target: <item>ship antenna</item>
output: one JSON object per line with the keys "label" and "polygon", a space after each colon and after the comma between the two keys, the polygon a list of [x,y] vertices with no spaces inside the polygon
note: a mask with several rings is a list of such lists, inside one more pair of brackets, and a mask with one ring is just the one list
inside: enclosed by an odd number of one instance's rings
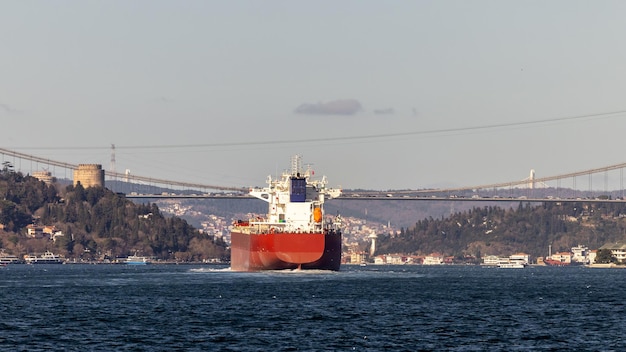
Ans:
{"label": "ship antenna", "polygon": [[291,166],[291,173],[293,177],[301,172],[301,156],[299,155],[294,155],[293,157],[292,155]]}

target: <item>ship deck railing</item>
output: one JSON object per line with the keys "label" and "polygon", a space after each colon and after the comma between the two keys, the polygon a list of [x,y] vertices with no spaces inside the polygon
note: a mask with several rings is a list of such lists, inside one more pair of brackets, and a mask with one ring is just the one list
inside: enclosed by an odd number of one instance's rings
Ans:
{"label": "ship deck railing", "polygon": [[247,226],[235,226],[236,229],[244,233],[253,234],[265,234],[274,233],[278,234],[283,233],[324,233],[324,230],[320,228],[312,231],[290,231],[285,230],[285,223],[276,223],[260,222],[250,221]]}

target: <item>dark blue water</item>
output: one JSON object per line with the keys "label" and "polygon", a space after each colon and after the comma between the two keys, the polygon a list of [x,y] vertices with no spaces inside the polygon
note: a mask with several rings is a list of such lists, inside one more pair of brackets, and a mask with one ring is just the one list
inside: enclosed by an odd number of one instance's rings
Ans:
{"label": "dark blue water", "polygon": [[344,266],[340,272],[288,272],[236,273],[219,267],[158,265],[148,266],[94,265],[14,265],[0,269],[0,350],[15,351],[65,350],[70,351],[315,351],[326,350],[349,351],[428,351],[435,350],[458,351],[582,350],[595,351],[626,351],[626,269],[606,269],[533,267],[524,269],[504,269],[450,266],[374,266],[362,267]]}

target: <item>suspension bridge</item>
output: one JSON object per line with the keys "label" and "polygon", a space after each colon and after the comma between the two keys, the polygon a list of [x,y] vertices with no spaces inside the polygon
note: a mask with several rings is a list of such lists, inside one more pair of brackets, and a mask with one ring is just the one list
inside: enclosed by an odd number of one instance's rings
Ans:
{"label": "suspension bridge", "polygon": [[[345,190],[339,199],[354,200],[366,200],[477,201],[509,202],[513,201],[542,202],[626,202],[623,181],[626,162],[597,168],[544,177],[535,178],[532,169],[529,177],[512,181],[452,188],[400,190],[394,191],[358,191]],[[107,188],[119,193],[123,193],[129,198],[212,198],[227,199],[250,198],[247,194],[249,187],[237,187],[195,183],[129,174],[109,170],[104,172]],[[5,166],[10,165],[16,171],[32,175],[42,169],[48,170],[58,178],[63,174],[66,181],[72,182],[67,176],[68,172],[78,169],[79,165],[37,156],[0,147],[0,161]],[[619,173],[619,189],[609,190],[609,173]],[[601,190],[593,189],[594,179],[596,182],[599,176],[604,185]],[[565,183],[572,187],[564,187]]]}

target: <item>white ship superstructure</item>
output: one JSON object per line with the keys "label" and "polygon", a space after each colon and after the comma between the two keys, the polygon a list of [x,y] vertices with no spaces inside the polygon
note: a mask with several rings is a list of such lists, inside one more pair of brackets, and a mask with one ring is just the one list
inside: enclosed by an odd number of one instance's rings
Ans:
{"label": "white ship superstructure", "polygon": [[291,172],[283,172],[281,178],[275,180],[269,175],[266,182],[268,186],[264,188],[254,188],[250,190],[249,194],[268,203],[267,219],[257,219],[263,221],[251,221],[250,224],[269,225],[276,231],[283,232],[307,232],[318,233],[323,231],[323,205],[326,199],[336,198],[342,194],[340,189],[326,189],[327,180],[325,175],[319,180],[313,180],[310,166],[302,172],[300,156],[295,155],[292,159],[292,165]]}

